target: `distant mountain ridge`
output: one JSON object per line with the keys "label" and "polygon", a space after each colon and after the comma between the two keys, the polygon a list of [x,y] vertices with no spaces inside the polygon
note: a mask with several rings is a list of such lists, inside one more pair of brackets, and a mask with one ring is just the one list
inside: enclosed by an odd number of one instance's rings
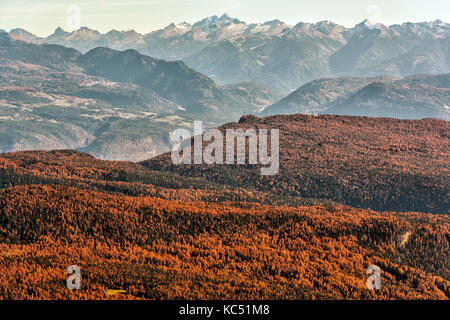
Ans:
{"label": "distant mountain ridge", "polygon": [[366,77],[342,77],[318,79],[304,85],[286,97],[261,111],[258,115],[267,116],[281,114],[295,114],[299,113],[310,114],[328,114],[379,117],[391,117],[405,119],[437,118],[450,121],[450,74],[443,74],[439,75],[416,75],[404,78],[399,78],[388,76]]}
{"label": "distant mountain ridge", "polygon": [[450,24],[437,20],[432,22],[412,23],[407,22],[400,25],[385,26],[381,24],[373,25],[366,20],[352,28],[347,28],[329,21],[314,23],[299,23],[294,26],[275,20],[263,23],[248,24],[225,14],[219,17],[214,15],[192,24],[186,23],[172,24],[162,29],[145,34],[140,34],[134,31],[119,31],[113,30],[105,34],[85,27],[70,33],[59,28],[51,35],[45,38],[37,37],[22,29],[15,29],[10,31],[28,41],[39,43],[53,43],[75,48],[84,53],[98,46],[103,46],[119,50],[133,49],[156,58],[171,60],[182,60],[190,67],[208,76],[221,84],[249,81],[258,82],[278,91],[288,93],[308,82],[320,78],[342,75],[351,76],[372,76],[384,74],[400,77],[423,73],[450,73]]}

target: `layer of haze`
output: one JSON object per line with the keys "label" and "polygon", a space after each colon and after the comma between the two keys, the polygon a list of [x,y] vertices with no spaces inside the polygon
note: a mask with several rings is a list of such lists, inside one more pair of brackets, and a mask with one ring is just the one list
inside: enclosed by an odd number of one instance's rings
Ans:
{"label": "layer of haze", "polygon": [[299,22],[316,22],[324,20],[328,20],[350,27],[368,18],[373,23],[380,22],[387,25],[409,22],[429,21],[440,19],[446,22],[450,22],[450,0],[444,0],[287,0],[143,0],[71,0],[67,1],[55,0],[0,0],[0,29],[9,30],[13,28],[22,28],[41,36],[45,36],[53,32],[55,28],[59,26],[69,31],[73,29],[68,8],[74,5],[80,8],[81,25],[104,32],[114,29],[119,30],[128,30],[133,29],[139,32],[144,33],[167,26],[170,22],[179,23],[184,21],[192,23],[208,16],[226,13],[247,23],[268,21],[278,19],[290,24],[295,24]]}

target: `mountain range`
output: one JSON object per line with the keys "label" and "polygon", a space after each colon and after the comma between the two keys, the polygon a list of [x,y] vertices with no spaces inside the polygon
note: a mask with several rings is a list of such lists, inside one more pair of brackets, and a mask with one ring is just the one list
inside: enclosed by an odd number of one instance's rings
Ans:
{"label": "mountain range", "polygon": [[182,60],[190,67],[208,76],[219,83],[231,83],[247,81],[257,82],[283,93],[289,93],[302,85],[315,79],[342,75],[351,76],[371,76],[385,74],[401,77],[424,73],[434,74],[450,72],[450,25],[439,20],[428,22],[386,26],[379,24],[374,25],[366,20],[352,28],[347,28],[329,21],[314,23],[299,23],[293,26],[278,20],[248,24],[225,14],[219,17],[214,15],[193,24],[186,23],[172,24],[163,29],[144,34],[140,34],[134,31],[121,31],[113,30],[105,34],[84,27],[72,32],[66,32],[59,27],[52,35],[44,38],[38,37],[23,29],[14,29],[10,32],[30,42],[57,44],[74,48],[83,53],[100,46],[107,47],[118,50],[135,49],[142,53],[159,59],[174,60]]}
{"label": "mountain range", "polygon": [[[140,161],[168,151],[171,146],[169,133],[178,128],[191,129],[195,120],[203,120],[205,129],[237,120],[246,113],[264,116],[280,114],[328,114],[411,119],[435,118],[450,120],[450,102],[449,73],[437,74],[448,70],[448,24],[438,21],[430,23],[409,23],[387,27],[364,22],[350,29],[328,22],[290,26],[278,21],[249,25],[225,15],[220,17],[211,17],[194,24],[175,25],[143,36],[133,32],[110,32],[105,35],[85,28],[69,33],[59,29],[48,38],[39,38],[24,30],[16,29],[9,32],[0,32],[0,130],[4,138],[0,144],[1,152],[35,149],[77,149],[103,159]],[[415,65],[410,69],[386,67],[398,63]],[[405,76],[406,70],[428,71],[430,73]],[[233,77],[226,80],[217,76],[221,68]],[[288,94],[282,94],[298,83],[304,83]],[[142,52],[148,52],[157,57],[152,57]]]}
{"label": "mountain range", "polygon": [[278,99],[278,94],[260,84],[242,83],[222,87],[206,76],[189,68],[182,61],[173,62],[155,59],[141,54],[134,50],[119,51],[102,47],[94,49],[83,55],[75,50],[56,45],[30,43],[10,33],[0,33],[0,105],[0,120],[3,139],[0,148],[3,152],[12,150],[69,148],[84,150],[104,159],[142,160],[170,149],[169,133],[179,127],[191,127],[195,119],[205,121],[204,125],[209,127],[230,121],[237,121],[242,114],[257,112]]}

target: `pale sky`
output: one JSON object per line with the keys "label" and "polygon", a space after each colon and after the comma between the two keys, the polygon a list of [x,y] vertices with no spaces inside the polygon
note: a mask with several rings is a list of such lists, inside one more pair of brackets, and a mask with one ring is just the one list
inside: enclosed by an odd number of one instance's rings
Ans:
{"label": "pale sky", "polygon": [[387,25],[407,22],[431,21],[439,19],[450,23],[450,0],[263,0],[79,0],[0,0],[0,28],[8,31],[13,28],[23,28],[42,37],[50,34],[59,26],[66,30],[71,31],[71,27],[78,24],[75,15],[79,7],[80,13],[80,24],[104,33],[112,29],[123,30],[133,29],[139,32],[143,33],[162,28],[173,22],[180,23],[184,21],[192,23],[210,15],[221,15],[225,13],[248,23],[261,22],[278,19],[290,24],[296,24],[300,22],[316,22],[324,20],[329,20],[346,26],[351,27],[367,18],[374,23],[380,22]]}

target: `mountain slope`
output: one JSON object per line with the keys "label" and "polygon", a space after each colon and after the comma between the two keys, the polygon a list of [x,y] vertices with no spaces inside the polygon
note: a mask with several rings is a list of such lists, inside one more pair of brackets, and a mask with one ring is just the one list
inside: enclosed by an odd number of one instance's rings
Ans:
{"label": "mountain slope", "polygon": [[390,117],[408,119],[436,118],[450,121],[450,90],[445,88],[438,88],[418,86],[396,85],[379,82],[373,82],[357,92],[346,100],[339,103],[324,111],[324,113],[342,115],[355,115],[375,117]]}
{"label": "mountain slope", "polygon": [[0,57],[40,65],[62,71],[84,73],[105,78],[117,82],[133,83],[142,87],[150,89],[165,98],[181,105],[186,108],[188,113],[202,114],[207,111],[217,117],[224,116],[229,120],[237,119],[244,113],[252,112],[257,108],[241,99],[221,90],[211,79],[189,68],[181,60],[173,62],[155,59],[141,54],[134,50],[118,51],[102,47],[94,49],[84,55],[75,50],[56,45],[36,45],[22,41],[11,34],[3,33],[0,37]]}
{"label": "mountain slope", "polygon": [[122,52],[100,47],[92,50],[78,59],[77,63],[85,69],[88,74],[105,77],[114,81],[134,83],[142,87],[149,88],[157,92],[162,96],[183,106],[188,113],[201,113],[206,112],[224,115],[233,115],[238,118],[240,113],[252,110],[251,105],[241,106],[235,98],[220,90],[211,79],[189,68],[182,61],[171,62],[155,59],[140,54],[134,50],[128,50]]}
{"label": "mountain slope", "polygon": [[43,38],[37,36],[31,33],[26,30],[19,28],[14,29],[10,30],[10,33],[19,37],[25,40],[25,41],[34,42],[40,42]]}
{"label": "mountain slope", "polygon": [[169,153],[144,162],[150,169],[175,172],[184,176],[205,178],[210,181],[222,184],[242,187],[284,195],[294,195],[309,198],[327,199],[357,207],[381,210],[416,211],[449,214],[450,166],[449,148],[450,144],[450,123],[442,120],[402,120],[383,118],[348,117],[325,115],[318,116],[294,115],[257,118],[253,116],[243,117],[239,123],[231,123],[221,127],[221,131],[231,128],[255,128],[280,129],[280,149],[279,174],[272,176],[261,176],[258,165],[173,165]]}
{"label": "mountain slope", "polygon": [[381,76],[365,78],[355,77],[343,77],[319,79],[304,85],[283,99],[263,110],[259,115],[293,114],[297,113],[316,114],[324,113],[328,114],[355,115],[377,117],[391,117],[408,119],[436,118],[450,120],[449,106],[450,102],[450,92],[448,87],[450,82],[450,73],[441,75],[414,75],[403,79],[387,76]]}
{"label": "mountain slope", "polygon": [[[157,121],[182,109],[181,106],[161,97],[153,91],[130,83],[120,83],[84,74],[80,68],[70,63],[73,72],[65,72],[35,64],[0,58],[0,131],[3,138],[0,142],[1,152],[36,149],[63,149],[67,148],[87,150],[100,157],[115,159],[141,160],[169,150],[168,143],[163,126]],[[169,130],[171,126],[166,126],[165,130]],[[146,130],[149,125],[153,130]]]}
{"label": "mountain slope", "polygon": [[0,56],[8,59],[42,65],[42,66],[54,68],[61,71],[71,71],[77,67],[74,64],[76,60],[80,55],[78,51],[60,46],[44,44],[42,45],[37,45],[23,41],[23,39],[10,33],[0,32]]}
{"label": "mountain slope", "polygon": [[341,29],[338,25],[324,23],[312,25],[300,24],[294,27],[281,28],[285,24],[275,23],[279,25],[279,33],[251,32],[234,36],[209,45],[199,52],[183,59],[188,65],[210,76],[217,81],[229,83],[249,80],[263,84],[281,92],[287,92],[300,84],[331,73],[327,62],[332,53],[344,45],[345,40],[340,36],[336,36],[333,30],[330,34],[328,28]]}
{"label": "mountain slope", "polygon": [[293,114],[297,113],[314,114],[326,110],[333,101],[347,97],[361,88],[373,81],[383,79],[392,80],[388,77],[362,78],[354,77],[340,77],[336,78],[330,78],[318,79],[304,85],[286,97],[274,104],[261,111],[261,115],[267,116],[279,114]]}
{"label": "mountain slope", "polygon": [[417,75],[414,75],[407,77],[403,80],[396,82],[399,84],[404,84],[416,86],[428,86],[438,88],[450,88],[450,74],[429,75],[425,74],[421,74]]}
{"label": "mountain slope", "polygon": [[224,85],[219,88],[244,101],[245,101],[255,107],[255,110],[261,110],[272,104],[278,100],[283,96],[277,92],[276,92],[265,86],[258,83],[248,82],[241,82],[232,84]]}

